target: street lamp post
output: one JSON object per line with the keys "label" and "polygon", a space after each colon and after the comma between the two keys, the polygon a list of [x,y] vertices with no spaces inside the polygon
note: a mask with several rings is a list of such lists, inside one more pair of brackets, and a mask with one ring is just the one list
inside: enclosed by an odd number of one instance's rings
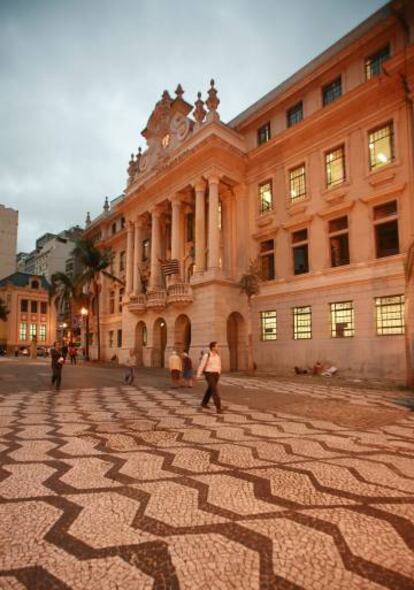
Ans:
{"label": "street lamp post", "polygon": [[85,327],[85,358],[88,362],[89,360],[89,315],[88,310],[84,306],[80,311],[81,314],[84,319]]}

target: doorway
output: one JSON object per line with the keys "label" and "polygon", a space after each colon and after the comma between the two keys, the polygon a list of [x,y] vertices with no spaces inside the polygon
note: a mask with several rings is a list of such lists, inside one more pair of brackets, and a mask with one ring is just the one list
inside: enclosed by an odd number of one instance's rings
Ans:
{"label": "doorway", "polygon": [[155,367],[165,367],[165,352],[167,341],[167,326],[165,321],[163,318],[159,318],[154,322],[153,335],[153,343],[152,366]]}
{"label": "doorway", "polygon": [[247,338],[246,327],[246,323],[242,315],[237,312],[232,312],[227,319],[227,339],[229,351],[229,355],[230,371],[237,371],[246,369],[247,364],[247,360],[246,356],[247,352],[246,345]]}

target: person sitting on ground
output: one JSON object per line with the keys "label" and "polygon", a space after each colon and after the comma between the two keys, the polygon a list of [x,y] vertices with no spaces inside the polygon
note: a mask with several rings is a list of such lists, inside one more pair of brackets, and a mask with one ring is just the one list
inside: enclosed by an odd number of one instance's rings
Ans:
{"label": "person sitting on ground", "polygon": [[171,388],[178,388],[180,384],[180,377],[182,369],[182,362],[180,357],[174,349],[169,359],[169,368],[171,376]]}

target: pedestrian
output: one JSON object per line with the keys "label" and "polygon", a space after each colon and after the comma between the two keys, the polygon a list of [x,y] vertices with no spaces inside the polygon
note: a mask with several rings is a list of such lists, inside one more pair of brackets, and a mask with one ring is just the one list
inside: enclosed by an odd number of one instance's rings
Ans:
{"label": "pedestrian", "polygon": [[135,350],[136,349],[132,348],[129,350],[129,354],[126,360],[126,369],[124,377],[124,383],[128,385],[132,385],[134,383],[135,375],[135,367],[136,361],[135,354]]}
{"label": "pedestrian", "polygon": [[69,353],[70,361],[71,365],[76,365],[77,363],[77,349],[73,342],[69,346]]}
{"label": "pedestrian", "polygon": [[218,391],[218,383],[221,372],[221,360],[218,351],[218,345],[216,341],[212,341],[209,345],[209,351],[203,357],[199,365],[197,373],[197,378],[200,379],[203,373],[207,382],[207,387],[201,404],[201,408],[207,408],[211,396],[213,397],[214,405],[215,403],[217,413],[222,413],[221,404],[221,400]]}
{"label": "pedestrian", "polygon": [[193,384],[193,372],[192,361],[189,355],[185,352],[182,355],[183,380],[186,387],[192,388]]}
{"label": "pedestrian", "polygon": [[171,377],[171,388],[178,388],[180,384],[180,379],[182,368],[182,362],[180,357],[174,349],[169,359],[169,366]]}
{"label": "pedestrian", "polygon": [[63,365],[64,363],[64,359],[58,347],[56,342],[52,346],[50,353],[51,357],[52,377],[51,382],[53,386],[54,384],[57,391],[59,390],[61,385],[62,371]]}
{"label": "pedestrian", "polygon": [[68,353],[68,346],[65,344],[63,344],[61,348],[61,355],[63,358],[65,363]]}

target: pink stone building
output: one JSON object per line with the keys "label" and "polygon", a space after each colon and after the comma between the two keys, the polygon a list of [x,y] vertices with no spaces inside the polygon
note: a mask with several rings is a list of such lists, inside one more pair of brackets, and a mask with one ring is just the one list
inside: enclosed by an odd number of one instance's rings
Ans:
{"label": "pink stone building", "polygon": [[[123,289],[102,278],[102,356],[124,360],[130,348],[136,348],[138,365],[163,366],[172,349],[189,350],[194,362],[211,339],[219,341],[225,368],[233,370],[246,368],[248,321],[252,324],[255,360],[259,368],[291,373],[293,365],[313,365],[317,360],[331,362],[346,374],[405,378],[405,331],[412,341],[412,323],[404,319],[406,290],[404,268],[407,251],[414,238],[413,90],[414,86],[414,2],[391,2],[284,82],[228,123],[220,121],[217,92],[212,80],[205,103],[200,94],[193,105],[185,100],[180,85],[172,98],[166,90],[154,109],[142,134],[148,145],[130,160],[126,191],[87,226],[86,234],[101,246],[114,249],[114,272],[126,280]],[[260,294],[253,299],[252,318],[237,283],[251,260],[259,258],[263,277]],[[179,275],[164,276],[161,271],[164,260],[179,260]]]}

